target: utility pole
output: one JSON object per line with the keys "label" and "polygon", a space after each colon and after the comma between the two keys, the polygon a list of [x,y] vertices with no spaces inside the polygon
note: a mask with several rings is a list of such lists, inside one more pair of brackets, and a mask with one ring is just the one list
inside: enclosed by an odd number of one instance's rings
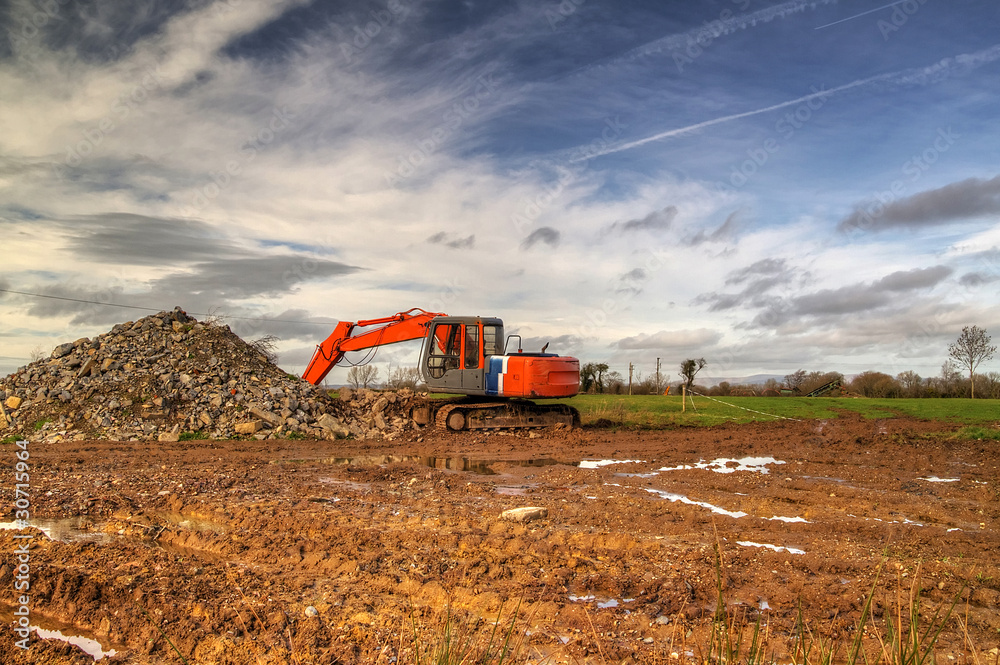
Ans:
{"label": "utility pole", "polygon": [[632,395],[632,386],[633,368],[633,364],[631,361],[629,364],[629,395]]}
{"label": "utility pole", "polygon": [[660,389],[661,385],[660,380],[660,370],[661,360],[658,356],[656,359],[656,390],[657,394],[660,394]]}

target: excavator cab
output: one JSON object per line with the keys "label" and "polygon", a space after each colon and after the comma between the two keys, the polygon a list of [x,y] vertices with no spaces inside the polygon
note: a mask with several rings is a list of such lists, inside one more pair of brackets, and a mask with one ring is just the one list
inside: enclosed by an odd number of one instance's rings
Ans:
{"label": "excavator cab", "polygon": [[500,319],[462,316],[436,317],[432,322],[422,350],[420,366],[422,377],[432,391],[482,395],[486,394],[485,374],[489,358],[502,353],[503,323]]}
{"label": "excavator cab", "polygon": [[505,353],[503,321],[497,318],[462,316],[439,316],[430,321],[421,354],[420,369],[429,391],[495,397],[557,398],[575,395],[579,384],[579,361],[575,358],[543,353],[526,353],[522,351],[509,355]]}

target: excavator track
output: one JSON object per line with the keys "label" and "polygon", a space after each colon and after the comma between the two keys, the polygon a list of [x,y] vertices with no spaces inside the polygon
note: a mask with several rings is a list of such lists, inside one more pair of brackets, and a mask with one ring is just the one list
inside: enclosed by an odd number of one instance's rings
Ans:
{"label": "excavator track", "polygon": [[564,404],[551,404],[539,405],[526,400],[509,400],[501,402],[458,402],[437,404],[433,419],[436,429],[443,431],[452,431],[498,429],[518,429],[548,427],[561,424],[570,427],[580,426],[579,412],[574,408]]}

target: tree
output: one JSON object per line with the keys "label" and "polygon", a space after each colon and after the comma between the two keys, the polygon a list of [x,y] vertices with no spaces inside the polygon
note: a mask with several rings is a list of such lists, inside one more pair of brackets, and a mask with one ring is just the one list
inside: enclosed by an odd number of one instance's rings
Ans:
{"label": "tree", "polygon": [[689,391],[693,384],[696,374],[708,364],[703,357],[698,359],[687,359],[680,364],[680,373],[684,380],[684,384]]}
{"label": "tree", "polygon": [[351,368],[348,373],[347,378],[348,382],[353,388],[357,389],[361,387],[367,388],[378,379],[378,367],[370,365],[358,365]]}
{"label": "tree", "polygon": [[854,378],[849,386],[851,390],[866,397],[873,398],[898,397],[900,392],[900,387],[896,380],[891,376],[881,372],[873,371],[865,371]]}
{"label": "tree", "polygon": [[592,388],[596,388],[596,392],[600,393],[604,393],[604,373],[608,371],[609,367],[607,363],[587,363],[580,369],[581,381],[581,392],[586,393],[590,392]]}
{"label": "tree", "polygon": [[922,383],[922,378],[915,372],[911,370],[907,370],[897,375],[896,380],[906,392],[907,396],[912,397],[919,397]]}
{"label": "tree", "polygon": [[799,391],[806,380],[807,374],[805,370],[800,369],[795,372],[784,377],[784,380],[789,390]]}
{"label": "tree", "polygon": [[964,327],[957,341],[949,346],[949,357],[957,362],[959,366],[968,369],[971,387],[971,399],[975,397],[974,373],[977,367],[984,361],[991,359],[998,348],[990,345],[991,338],[985,330],[974,325]]}
{"label": "tree", "polygon": [[416,391],[421,380],[419,369],[416,367],[409,367],[398,366],[389,369],[385,387],[394,390],[408,389]]}

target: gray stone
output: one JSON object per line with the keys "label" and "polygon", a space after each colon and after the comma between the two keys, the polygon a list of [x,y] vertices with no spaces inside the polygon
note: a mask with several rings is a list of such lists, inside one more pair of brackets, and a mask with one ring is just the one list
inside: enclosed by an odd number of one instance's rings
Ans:
{"label": "gray stone", "polygon": [[345,438],[351,434],[351,430],[344,426],[342,422],[330,414],[323,414],[316,422],[322,429],[338,438]]}
{"label": "gray stone", "polygon": [[258,418],[267,422],[274,426],[279,426],[283,424],[283,418],[279,415],[258,407],[256,406],[252,406],[248,409],[250,413]]}
{"label": "gray stone", "polygon": [[56,346],[51,353],[50,357],[54,359],[61,358],[67,355],[72,352],[74,348],[74,344],[71,342],[70,343],[66,343]]}

